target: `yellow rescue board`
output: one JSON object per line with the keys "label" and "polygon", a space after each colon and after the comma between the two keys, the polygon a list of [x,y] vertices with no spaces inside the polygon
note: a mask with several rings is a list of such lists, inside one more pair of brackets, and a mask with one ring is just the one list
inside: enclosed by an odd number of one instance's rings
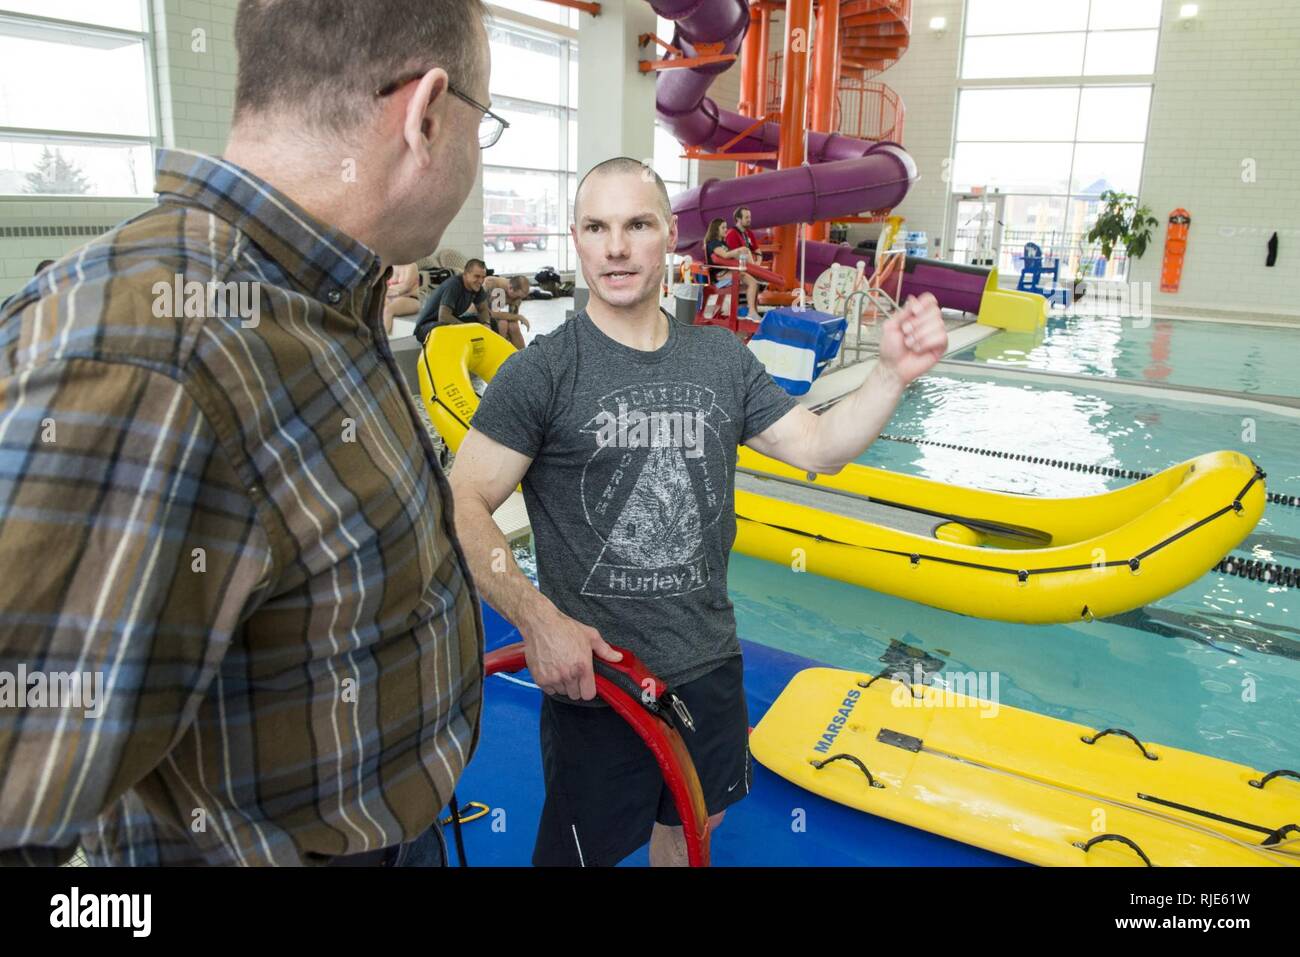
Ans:
{"label": "yellow rescue board", "polygon": [[1280,775],[1257,787],[1266,774],[1241,765],[1112,733],[1033,713],[928,685],[912,685],[849,671],[818,667],[798,673],[753,731],[750,744],[755,759],[789,781],[839,803],[1034,864],[1076,866],[1145,866],[1143,854],[1153,866],[1300,866],[1300,830],[1286,830],[1286,825],[1300,825],[1300,782]]}

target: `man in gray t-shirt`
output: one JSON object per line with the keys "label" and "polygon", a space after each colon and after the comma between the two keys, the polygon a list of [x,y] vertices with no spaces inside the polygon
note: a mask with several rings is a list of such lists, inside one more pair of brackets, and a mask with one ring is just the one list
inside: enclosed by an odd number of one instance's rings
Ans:
{"label": "man in gray t-shirt", "polygon": [[[533,860],[539,864],[613,864],[650,839],[651,864],[684,863],[686,842],[653,760],[635,734],[608,708],[574,707],[595,697],[592,656],[618,660],[609,643],[628,648],[675,688],[695,717],[696,732],[686,736],[714,828],[726,807],[747,793],[750,779],[740,647],[725,578],[735,527],[732,480],[741,443],[807,471],[833,473],[860,454],[889,420],[904,386],[931,367],[947,347],[943,321],[932,296],[910,302],[882,330],[880,359],[862,386],[822,416],[812,415],[776,385],[752,353],[727,330],[678,326],[657,307],[666,254],[677,246],[677,227],[662,181],[635,159],[620,158],[596,166],[578,187],[573,237],[591,293],[588,309],[506,361],[489,385],[451,473],[458,534],[483,597],[520,629],[531,673],[544,692],[541,731],[547,794]],[[520,572],[490,515],[521,481],[537,548],[539,589]]]}
{"label": "man in gray t-shirt", "polygon": [[422,343],[436,325],[463,322],[481,322],[485,325],[490,324],[489,292],[484,288],[487,277],[486,265],[480,259],[471,259],[466,264],[464,272],[459,275],[452,275],[431,292],[416,317],[414,335]]}
{"label": "man in gray t-shirt", "polygon": [[533,460],[522,482],[537,554],[539,588],[564,614],[595,627],[606,640],[631,649],[651,670],[671,685],[687,683],[740,652],[727,586],[727,565],[736,530],[732,488],[738,448],[766,429],[797,405],[734,334],[719,327],[685,327],[666,322],[667,340],[655,351],[638,350],[605,335],[584,311],[507,360],[488,387],[472,424],[479,433]]}

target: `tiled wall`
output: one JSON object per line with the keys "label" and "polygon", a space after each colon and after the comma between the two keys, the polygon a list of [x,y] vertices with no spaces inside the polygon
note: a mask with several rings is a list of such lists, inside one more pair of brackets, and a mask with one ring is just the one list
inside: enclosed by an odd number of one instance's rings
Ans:
{"label": "tiled wall", "polygon": [[[1300,4],[1292,0],[1258,0],[1248,4],[1223,0],[1199,3],[1199,17],[1186,27],[1176,21],[1180,3],[1166,0],[1141,194],[1160,222],[1151,250],[1134,266],[1133,279],[1152,282],[1155,309],[1176,307],[1300,314],[1300,95]],[[1177,206],[1188,209],[1192,221],[1180,290],[1175,294],[1160,293],[1160,271],[1168,214]],[[1267,241],[1275,230],[1280,239],[1276,266],[1266,268]]]}

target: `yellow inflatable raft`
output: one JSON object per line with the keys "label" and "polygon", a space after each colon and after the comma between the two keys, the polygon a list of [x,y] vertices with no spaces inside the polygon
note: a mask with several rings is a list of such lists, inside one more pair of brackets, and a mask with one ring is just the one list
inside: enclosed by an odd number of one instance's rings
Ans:
{"label": "yellow inflatable raft", "polygon": [[432,423],[449,447],[455,452],[469,429],[469,423],[479,404],[479,398],[471,384],[471,373],[488,382],[500,367],[516,350],[509,341],[478,323],[463,323],[453,326],[436,326],[427,336],[417,369],[421,396]]}
{"label": "yellow inflatable raft", "polygon": [[814,668],[798,673],[753,731],[749,744],[756,760],[793,783],[839,803],[1031,863],[1069,866],[1300,865],[1300,780],[1145,741],[1123,729],[1091,728],[1009,707],[947,689],[827,668]]}
{"label": "yellow inflatable raft", "polygon": [[1263,513],[1266,497],[1263,475],[1247,456],[1231,451],[1207,453],[1116,491],[1079,498],[1038,498],[959,487],[853,464],[836,475],[813,476],[742,448],[736,485],[737,551],[759,557],[954,612],[982,618],[1027,623],[1063,622],[1114,615],[1146,604],[1195,581],[1248,535]]}
{"label": "yellow inflatable raft", "polygon": [[[1113,615],[1139,607],[1194,582],[1244,539],[1262,516],[1266,498],[1263,476],[1247,456],[1231,451],[1208,453],[1119,490],[1088,497],[1046,499],[959,487],[852,464],[835,475],[811,476],[747,449],[741,449],[736,482],[736,551],[961,614],[990,619],[1030,623],[1064,622]],[[477,323],[435,328],[426,341],[419,372],[421,394],[434,424],[453,451],[459,446],[479,401],[470,384],[470,372],[488,381],[514,349],[507,341]]]}

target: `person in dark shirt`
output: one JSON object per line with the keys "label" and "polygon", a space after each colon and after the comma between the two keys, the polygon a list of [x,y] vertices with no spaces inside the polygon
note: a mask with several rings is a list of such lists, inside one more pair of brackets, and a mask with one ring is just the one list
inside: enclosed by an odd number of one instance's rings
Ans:
{"label": "person in dark shirt", "polygon": [[[654,758],[612,708],[590,706],[596,695],[593,655],[612,663],[623,657],[608,641],[624,646],[682,695],[698,726],[687,742],[712,834],[752,783],[742,652],[727,586],[727,559],[736,538],[734,471],[740,445],[787,463],[798,473],[834,474],[866,449],[890,420],[907,385],[931,369],[948,348],[943,316],[932,294],[909,300],[881,329],[879,358],[863,384],[822,414],[814,414],[782,389],[738,336],[715,326],[678,325],[659,308],[666,258],[679,244],[678,222],[662,179],[638,160],[619,156],[593,167],[577,185],[571,236],[590,294],[587,307],[503,362],[485,392],[452,470],[456,531],[484,600],[518,628],[531,676],[543,693],[539,734],[546,793],[532,859],[539,866],[613,866],[647,841],[652,865],[687,864],[686,837]],[[492,515],[521,482],[536,546],[538,583],[521,571]]]}
{"label": "person in dark shirt", "polygon": [[756,318],[759,287],[757,280],[747,272],[735,273],[715,267],[722,265],[735,265],[744,256],[748,255],[748,248],[742,245],[732,249],[724,238],[725,220],[716,218],[711,221],[705,236],[706,259],[709,265],[714,284],[722,288],[731,284],[733,275],[740,275],[745,290],[746,300]]}
{"label": "person in dark shirt", "polygon": [[479,322],[491,327],[488,291],[483,287],[487,276],[486,264],[480,259],[472,259],[467,262],[463,273],[449,278],[438,287],[424,303],[417,317],[414,335],[422,343],[435,326],[468,321]]}

